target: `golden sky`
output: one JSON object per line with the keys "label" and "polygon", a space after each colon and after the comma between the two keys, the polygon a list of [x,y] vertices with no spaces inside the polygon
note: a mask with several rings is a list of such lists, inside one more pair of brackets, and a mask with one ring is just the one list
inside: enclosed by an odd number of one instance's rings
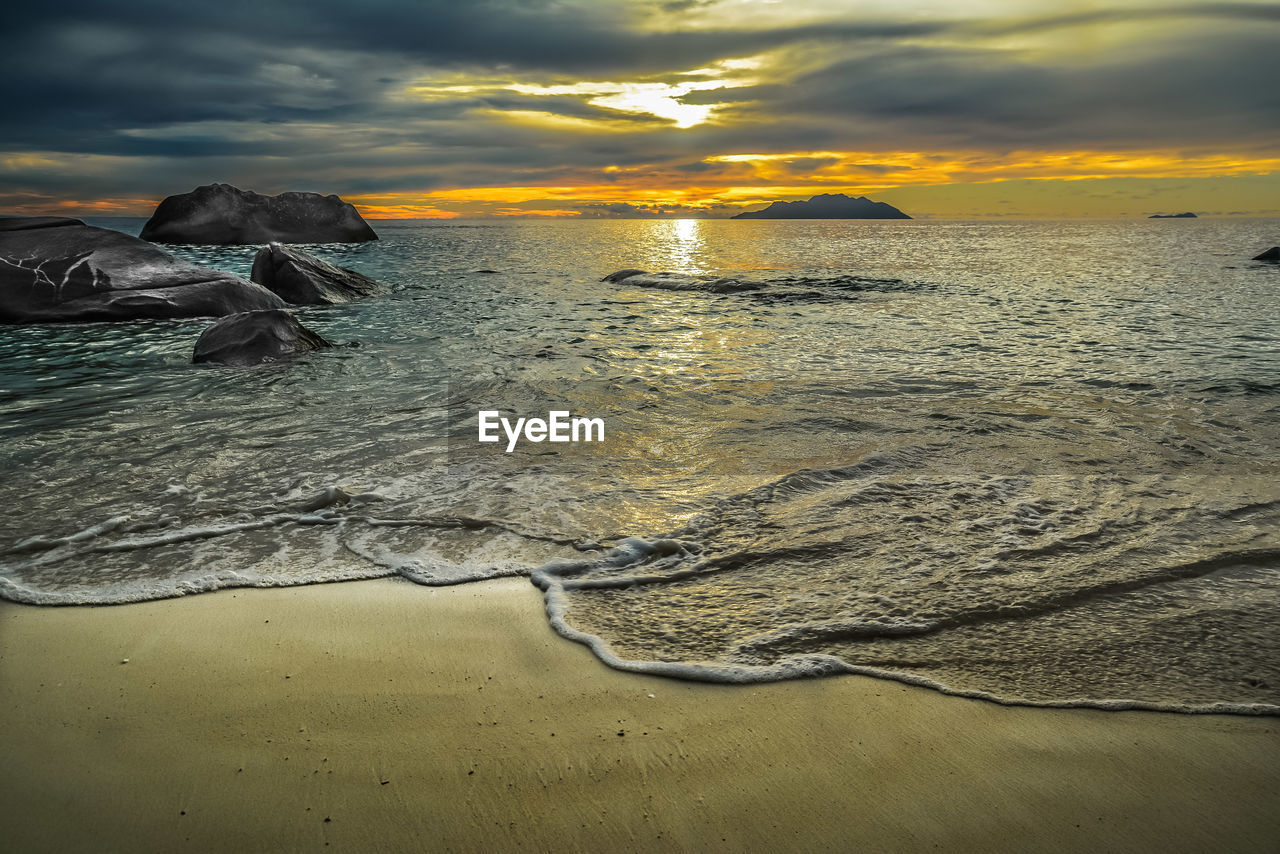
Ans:
{"label": "golden sky", "polygon": [[[0,212],[147,215],[159,198],[217,180],[268,193],[292,189],[340,193],[371,217],[569,216],[573,217],[718,216],[824,193],[871,195],[919,217],[1136,216],[1193,209],[1202,215],[1280,216],[1280,102],[1275,94],[1280,7],[1270,2],[1081,2],[896,0],[642,0],[610,2],[388,0],[359,10],[335,0],[267,2],[247,21],[200,2],[178,8],[152,0],[114,9],[87,2],[17,14],[2,41],[7,63],[28,68],[31,86],[9,110],[0,139]],[[59,55],[56,69],[36,59]]]}

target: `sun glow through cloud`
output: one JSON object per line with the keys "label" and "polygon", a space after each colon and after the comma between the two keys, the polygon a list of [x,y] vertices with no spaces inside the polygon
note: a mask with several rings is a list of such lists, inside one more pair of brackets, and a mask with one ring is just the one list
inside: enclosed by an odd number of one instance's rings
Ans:
{"label": "sun glow through cloud", "polygon": [[594,105],[629,112],[645,113],[673,120],[677,128],[688,128],[708,121],[714,111],[712,106],[681,103],[678,98],[699,87],[695,84],[675,84],[656,83],[652,84],[632,84],[616,94],[597,97],[588,102]]}
{"label": "sun glow through cloud", "polygon": [[[6,43],[14,62],[57,54],[69,64],[0,140],[0,207],[13,213],[111,210],[146,215],[158,198],[219,179],[267,192],[304,188],[340,193],[379,217],[564,216],[719,217],[780,200],[837,192],[905,200],[915,216],[1137,216],[1155,206],[1273,216],[1280,166],[1273,81],[1279,74],[1280,11],[1268,3],[1127,1],[1122,7],[1029,0],[986,0],[960,8],[943,0],[626,2],[532,4],[517,0],[440,7],[388,0],[376,33],[313,15],[333,49],[282,35],[257,40],[205,17],[164,22],[121,6],[108,33],[68,26],[12,34]],[[193,44],[182,73],[157,80],[157,59],[141,63],[144,45]]]}
{"label": "sun glow through cloud", "polygon": [[[405,88],[404,93],[410,99],[429,102],[461,97],[493,98],[512,93],[532,99],[571,98],[590,106],[632,114],[646,115],[670,120],[676,128],[690,128],[710,121],[716,112],[716,104],[685,103],[682,98],[694,92],[709,92],[747,87],[761,82],[752,74],[765,63],[761,57],[746,57],[718,61],[712,65],[673,73],[670,80],[600,81],[577,81],[570,83],[547,83],[494,79],[462,82],[456,77],[420,80]],[[525,114],[538,111],[506,109],[498,112]]]}

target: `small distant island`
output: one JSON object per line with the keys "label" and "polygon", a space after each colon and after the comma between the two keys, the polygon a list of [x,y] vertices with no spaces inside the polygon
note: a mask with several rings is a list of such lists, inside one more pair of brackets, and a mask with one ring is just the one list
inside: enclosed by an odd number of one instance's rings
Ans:
{"label": "small distant island", "polygon": [[745,212],[735,215],[731,219],[912,219],[909,215],[886,203],[873,201],[864,197],[851,197],[844,194],[821,194],[806,201],[786,202],[777,200],[762,210]]}
{"label": "small distant island", "polygon": [[1155,214],[1148,217],[1149,218],[1197,218],[1196,214],[1192,212],[1182,212],[1184,213],[1170,214]]}

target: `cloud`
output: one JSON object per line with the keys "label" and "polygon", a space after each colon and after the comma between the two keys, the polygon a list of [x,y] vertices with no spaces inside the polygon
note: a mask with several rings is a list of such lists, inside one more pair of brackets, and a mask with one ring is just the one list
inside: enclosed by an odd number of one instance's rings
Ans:
{"label": "cloud", "polygon": [[[369,0],[291,0],[200,2],[66,0],[57,4],[16,3],[0,31],[0,72],[9,83],[0,131],[0,194],[9,198],[155,198],[219,178],[270,192],[304,187],[359,194],[398,194],[487,187],[616,188],[613,202],[548,192],[560,209],[603,214],[611,202],[635,217],[668,210],[646,193],[667,187],[671,212],[716,210],[715,205],[780,192],[844,190],[946,178],[928,159],[895,158],[901,152],[933,153],[972,179],[974,156],[1051,168],[1046,152],[1185,152],[1189,164],[1208,151],[1247,160],[1273,151],[1280,118],[1276,40],[1280,9],[1267,4],[1204,3],[981,18],[857,17],[834,4],[795,3],[770,8],[771,19],[752,18],[741,4],[694,0],[572,3],[559,0]],[[737,155],[779,155],[776,161],[717,159]]]}
{"label": "cloud", "polygon": [[[1036,55],[1002,48],[902,45],[869,48],[784,82],[686,95],[689,103],[718,104],[730,122],[792,128],[790,136],[817,144],[840,138],[847,147],[917,146],[1106,148],[1226,143],[1229,147],[1270,145],[1280,127],[1280,94],[1269,81],[1280,79],[1280,53],[1274,49],[1276,32],[1221,29],[1198,32],[1196,39],[1166,36],[1116,53],[1084,58]],[[789,143],[780,139],[775,145],[785,151]]]}
{"label": "cloud", "polygon": [[605,203],[588,203],[575,206],[574,210],[583,218],[624,218],[628,219],[685,218],[701,218],[718,214],[724,215],[741,210],[740,206],[722,204],[708,205]]}

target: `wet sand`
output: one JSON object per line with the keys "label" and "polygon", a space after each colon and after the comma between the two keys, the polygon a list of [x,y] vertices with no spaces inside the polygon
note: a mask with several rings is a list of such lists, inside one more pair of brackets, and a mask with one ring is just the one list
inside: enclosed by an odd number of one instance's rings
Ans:
{"label": "wet sand", "polygon": [[0,603],[0,822],[8,851],[505,851],[820,851],[1273,851],[1280,836],[1280,719],[1004,707],[869,678],[844,677],[756,686],[694,684],[613,671],[548,628],[539,593],[522,578],[438,589],[385,580],[272,590],[242,590],[119,607],[41,608]]}

